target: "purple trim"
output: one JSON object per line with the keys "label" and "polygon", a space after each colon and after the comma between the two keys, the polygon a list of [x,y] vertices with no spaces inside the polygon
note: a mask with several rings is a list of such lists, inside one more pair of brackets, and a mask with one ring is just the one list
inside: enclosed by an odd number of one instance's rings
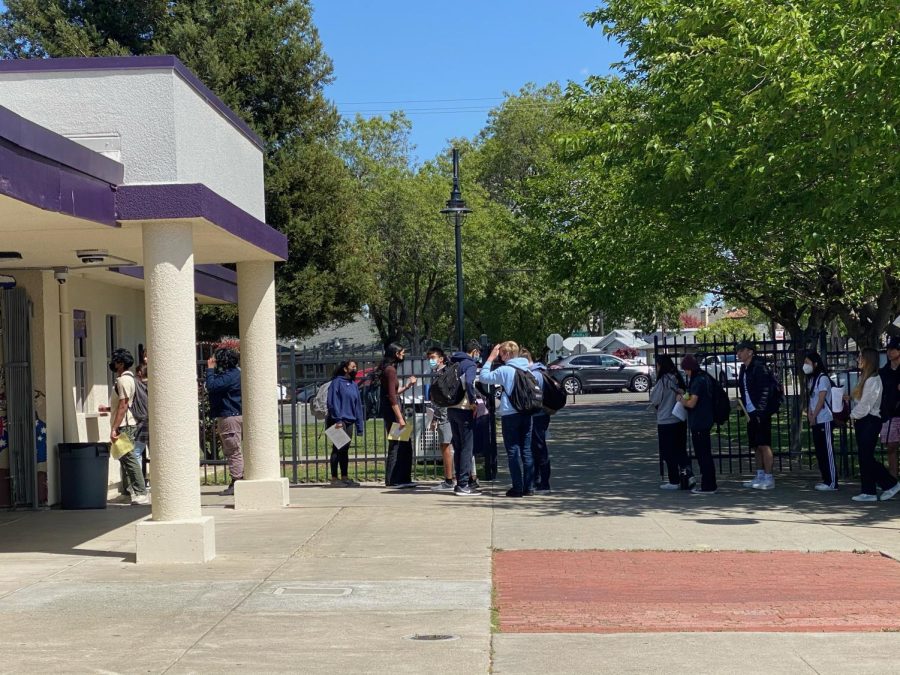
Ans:
{"label": "purple trim", "polygon": [[87,175],[100,179],[110,184],[120,184],[124,178],[124,166],[121,164],[41,126],[5,108],[0,105],[0,137],[17,146]]}
{"label": "purple trim", "polygon": [[115,193],[109,184],[76,171],[16,146],[0,138],[0,194],[48,211],[60,213],[116,227],[115,210]]}
{"label": "purple trim", "polygon": [[[236,281],[228,281],[228,273],[235,274],[230,270],[218,265],[196,265],[194,275],[195,293],[201,295],[218,299],[228,303],[237,303],[238,294]],[[144,279],[144,267],[129,266],[125,267],[111,268],[111,271],[137,279]]]}
{"label": "purple trim", "polygon": [[116,194],[117,219],[122,220],[163,220],[170,219],[203,218],[230,233],[265,251],[285,260],[288,256],[288,244],[286,235],[260,221],[202,184],[162,184],[158,185],[128,185],[119,187]]}
{"label": "purple trim", "polygon": [[264,141],[251,129],[252,128],[219,98],[192,72],[175,56],[167,55],[151,56],[132,56],[38,59],[16,59],[0,61],[0,73],[9,72],[50,72],[112,70],[171,69],[176,73],[213,107],[229,120],[241,133],[255,144],[260,150],[264,150]]}

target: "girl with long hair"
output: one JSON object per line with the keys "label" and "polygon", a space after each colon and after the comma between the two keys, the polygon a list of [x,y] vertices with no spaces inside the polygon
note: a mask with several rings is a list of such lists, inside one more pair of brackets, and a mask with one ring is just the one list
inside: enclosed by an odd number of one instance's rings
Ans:
{"label": "girl with long hair", "polygon": [[[405,359],[405,348],[397,343],[390,343],[385,351],[384,358],[377,371],[380,384],[380,410],[387,433],[395,422],[402,430],[406,425],[400,395],[417,383],[415,376],[410,376],[405,385],[401,386],[398,378],[397,367]],[[415,487],[412,477],[412,465],[413,457],[411,440],[403,441],[389,438],[385,470],[385,486],[401,488]]]}
{"label": "girl with long hair", "polygon": [[[358,369],[355,361],[349,360],[337,364],[328,392],[328,415],[325,426],[333,425],[344,430],[352,439],[354,427],[357,434],[363,434],[365,417],[359,390],[356,381]],[[349,478],[349,455],[350,441],[340,448],[333,444],[330,462],[331,468],[331,482],[332,486],[358,487],[359,483]],[[340,479],[337,475],[340,468]]]}
{"label": "girl with long hair", "polygon": [[861,484],[861,493],[853,497],[854,502],[874,502],[880,500],[875,491],[878,486],[883,490],[880,497],[882,501],[890,499],[900,491],[900,484],[875,457],[875,450],[881,428],[880,407],[882,392],[882,382],[878,372],[879,364],[879,352],[872,348],[865,348],[859,353],[858,364],[860,371],[860,378],[852,394],[853,403],[850,414],[855,426]]}
{"label": "girl with long hair", "polygon": [[811,431],[822,482],[814,486],[817,491],[833,491],[839,489],[834,458],[832,424],[833,416],[829,402],[832,385],[826,365],[821,356],[815,351],[811,350],[806,353],[802,369],[806,377],[808,401],[807,415]]}
{"label": "girl with long hair", "polygon": [[662,490],[677,490],[682,488],[682,474],[685,479],[685,488],[693,487],[695,481],[692,474],[691,465],[687,455],[687,421],[679,418],[673,412],[678,394],[686,392],[687,386],[670,355],[661,354],[656,357],[656,366],[657,380],[650,392],[650,402],[656,409],[659,450],[661,459],[666,465],[669,480],[659,485]]}

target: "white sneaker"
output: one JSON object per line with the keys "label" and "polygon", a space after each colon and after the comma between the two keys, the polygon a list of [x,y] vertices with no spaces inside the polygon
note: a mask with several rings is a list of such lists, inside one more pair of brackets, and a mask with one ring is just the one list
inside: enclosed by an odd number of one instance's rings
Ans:
{"label": "white sneaker", "polygon": [[704,490],[699,486],[695,486],[691,491],[691,495],[698,495],[705,496],[717,494],[717,490]]}
{"label": "white sneaker", "polygon": [[879,496],[880,501],[886,501],[890,499],[900,492],[900,483],[896,483],[895,486],[887,490],[882,491],[880,497]]}
{"label": "white sneaker", "polygon": [[774,489],[775,485],[774,476],[770,475],[766,475],[763,480],[754,485],[752,489],[765,490],[769,490]]}
{"label": "white sneaker", "polygon": [[150,500],[149,495],[135,495],[131,500],[131,505],[150,505]]}
{"label": "white sneaker", "polygon": [[852,500],[858,502],[877,502],[878,500],[877,496],[872,494],[862,493],[852,497]]}
{"label": "white sneaker", "polygon": [[752,479],[748,481],[744,481],[742,484],[743,487],[757,489],[760,483],[762,483],[765,479],[765,475],[763,471],[757,471],[757,475]]}
{"label": "white sneaker", "polygon": [[659,488],[662,490],[669,490],[667,491],[676,490],[680,490],[680,484],[675,484],[666,482],[660,484]]}
{"label": "white sneaker", "polygon": [[818,491],[837,491],[837,487],[834,487],[830,485],[822,483],[814,485],[814,489]]}

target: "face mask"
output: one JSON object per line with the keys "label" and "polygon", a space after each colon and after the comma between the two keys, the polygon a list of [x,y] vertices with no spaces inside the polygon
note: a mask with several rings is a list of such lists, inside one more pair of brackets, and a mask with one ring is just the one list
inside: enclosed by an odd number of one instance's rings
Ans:
{"label": "face mask", "polygon": [[814,367],[810,364],[804,364],[802,367],[803,372],[807,375],[811,375],[814,371]]}
{"label": "face mask", "polygon": [[358,371],[359,370],[350,370],[346,372],[348,377],[351,381],[356,378]]}
{"label": "face mask", "polygon": [[429,365],[431,369],[435,369],[438,367],[438,363],[436,359],[429,359]]}

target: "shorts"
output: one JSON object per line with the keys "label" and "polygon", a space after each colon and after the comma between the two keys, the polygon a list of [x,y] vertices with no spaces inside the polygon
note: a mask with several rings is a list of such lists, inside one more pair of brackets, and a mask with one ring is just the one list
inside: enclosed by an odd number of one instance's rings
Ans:
{"label": "shorts", "polygon": [[749,447],[754,448],[760,446],[766,446],[771,447],[772,443],[772,419],[771,415],[751,415],[748,425],[748,441]]}
{"label": "shorts", "polygon": [[451,425],[449,421],[439,424],[437,430],[439,439],[439,443],[442,445],[452,443],[452,438],[453,438]]}
{"label": "shorts", "polygon": [[900,443],[900,417],[892,417],[883,423],[881,430],[880,437],[881,442],[887,444]]}

